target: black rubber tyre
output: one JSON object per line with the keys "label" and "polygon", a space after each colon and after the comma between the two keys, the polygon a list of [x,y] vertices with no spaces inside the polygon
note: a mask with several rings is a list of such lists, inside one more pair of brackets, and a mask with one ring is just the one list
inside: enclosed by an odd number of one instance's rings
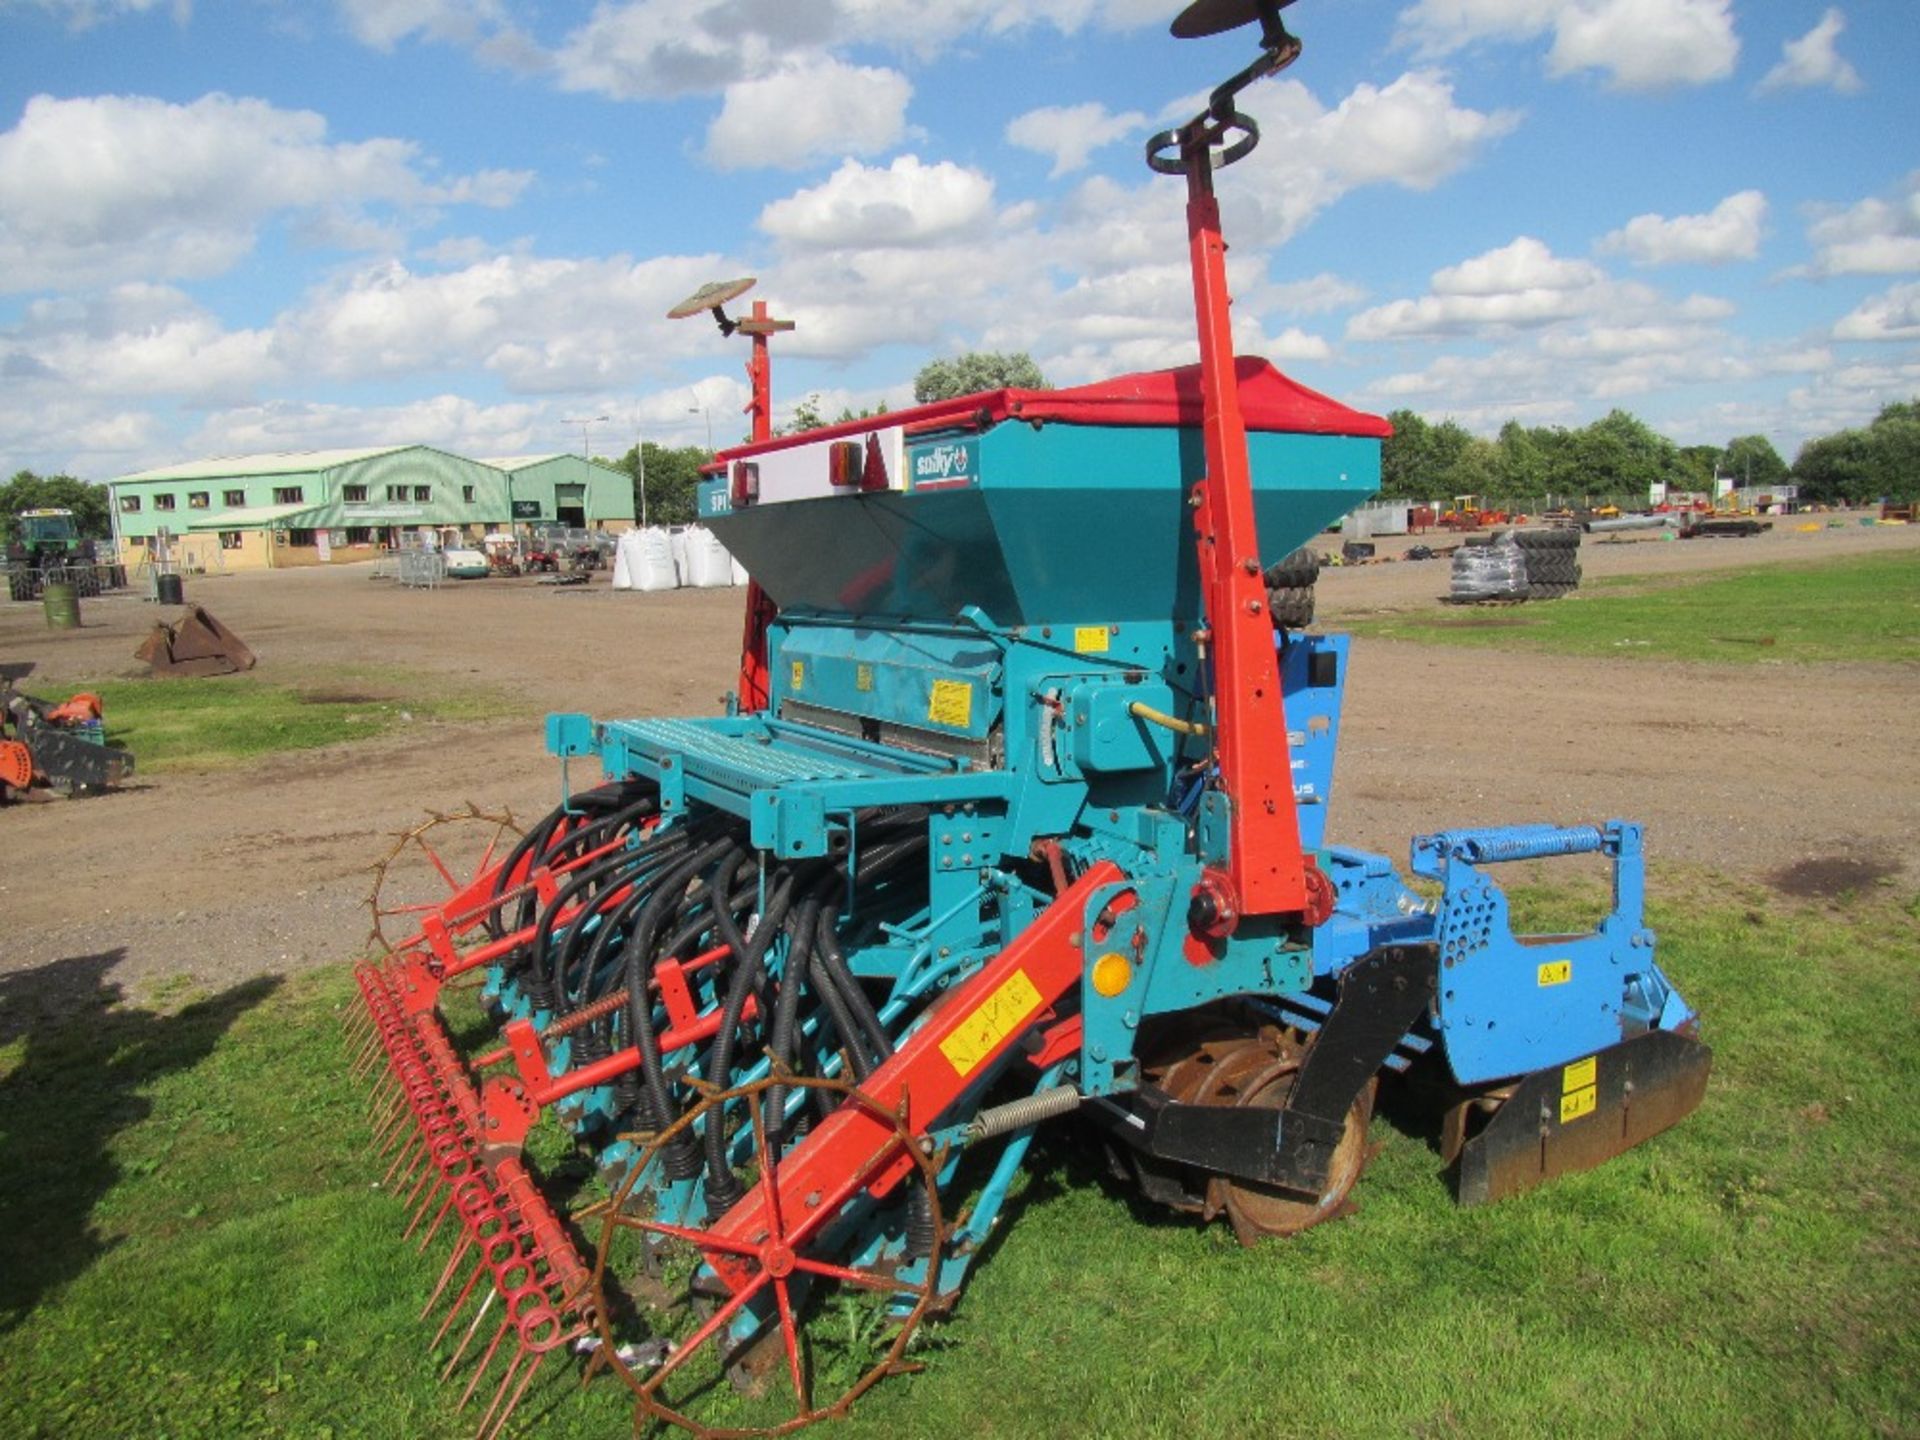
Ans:
{"label": "black rubber tyre", "polygon": [[1312,623],[1314,611],[1314,588],[1309,585],[1269,588],[1268,595],[1270,616],[1277,629],[1302,629]]}
{"label": "black rubber tyre", "polygon": [[1313,586],[1321,566],[1318,553],[1303,546],[1266,569],[1264,579],[1268,589],[1287,589]]}

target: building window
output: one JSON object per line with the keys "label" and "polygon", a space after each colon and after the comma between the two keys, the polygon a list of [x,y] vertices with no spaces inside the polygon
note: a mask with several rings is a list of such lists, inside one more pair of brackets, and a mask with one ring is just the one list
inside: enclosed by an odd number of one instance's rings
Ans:
{"label": "building window", "polygon": [[189,492],[187,497],[189,509],[209,509],[210,492]]}
{"label": "building window", "polygon": [[287,532],[289,545],[296,547],[305,547],[312,548],[315,544],[315,531],[311,529],[292,529]]}
{"label": "building window", "polygon": [[367,501],[368,491],[366,485],[345,485],[343,489],[343,502],[348,503],[363,503]]}
{"label": "building window", "polygon": [[472,485],[464,485],[462,489],[463,503],[471,504],[475,503],[476,488]]}
{"label": "building window", "polygon": [[373,527],[363,526],[357,527],[348,527],[346,531],[346,544],[351,545],[360,545],[374,543],[375,533]]}
{"label": "building window", "polygon": [[415,502],[422,503],[431,502],[431,490],[430,486],[421,485],[413,487],[412,497]]}
{"label": "building window", "polygon": [[284,505],[303,503],[304,499],[303,487],[297,486],[277,487],[273,490],[273,500],[275,504]]}
{"label": "building window", "polygon": [[245,489],[228,489],[223,492],[223,506],[237,508],[246,506]]}
{"label": "building window", "polygon": [[128,545],[133,546],[144,546],[146,542],[145,536],[132,535],[123,537]]}
{"label": "building window", "polygon": [[219,536],[220,547],[224,550],[239,550],[242,546],[242,531],[220,531]]}
{"label": "building window", "polygon": [[386,498],[388,502],[404,502],[407,498],[408,487],[403,485],[387,485],[386,490]]}
{"label": "building window", "polygon": [[142,498],[138,495],[125,495],[120,498],[120,508],[122,513],[129,514],[136,514],[142,511]]}
{"label": "building window", "polygon": [[176,507],[176,497],[171,494],[164,494],[156,493],[153,497],[155,511],[173,511]]}

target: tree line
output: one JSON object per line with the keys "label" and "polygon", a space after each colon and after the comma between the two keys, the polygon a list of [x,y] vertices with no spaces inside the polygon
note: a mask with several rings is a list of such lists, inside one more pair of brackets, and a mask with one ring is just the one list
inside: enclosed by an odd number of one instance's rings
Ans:
{"label": "tree line", "polygon": [[1887,405],[1869,426],[1807,441],[1789,466],[1764,434],[1736,436],[1723,445],[1678,445],[1621,408],[1583,427],[1527,426],[1510,419],[1493,440],[1474,435],[1452,419],[1433,423],[1407,408],[1390,413],[1394,434],[1382,444],[1382,496],[1416,501],[1474,494],[1484,500],[1511,503],[1590,497],[1642,504],[1655,482],[1680,491],[1711,492],[1716,476],[1735,478],[1740,487],[1764,491],[1786,483],[1797,483],[1802,499],[1821,503],[1862,502],[1884,497],[1905,503],[1920,493],[1920,400]]}

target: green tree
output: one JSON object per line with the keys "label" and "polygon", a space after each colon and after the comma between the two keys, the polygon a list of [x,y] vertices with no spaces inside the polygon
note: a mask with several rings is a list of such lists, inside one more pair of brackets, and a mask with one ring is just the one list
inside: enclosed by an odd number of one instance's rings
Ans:
{"label": "green tree", "polygon": [[1052,388],[1027,353],[970,352],[953,358],[931,361],[915,376],[914,393],[917,402],[925,403],[1004,388],[1043,390]]}
{"label": "green tree", "polygon": [[[697,488],[703,467],[710,462],[713,454],[700,445],[669,448],[646,442],[640,447],[632,448],[616,461],[607,462],[626,473],[633,479],[636,519],[643,514],[650,525],[688,524],[697,518]],[[640,454],[644,454],[645,506],[641,504]]]}
{"label": "green tree", "polygon": [[1421,416],[1409,409],[1397,409],[1387,416],[1393,433],[1381,443],[1381,494],[1387,498],[1408,499],[1430,498],[1422,480],[1427,471],[1431,428]]}
{"label": "green tree", "polygon": [[1866,477],[1872,496],[1907,505],[1920,497],[1920,418],[1888,417],[1884,412],[1869,428],[1866,455]]}
{"label": "green tree", "polygon": [[62,508],[73,510],[75,527],[85,537],[103,539],[110,535],[108,486],[86,482],[65,474],[43,477],[24,469],[15,473],[10,481],[0,487],[0,538],[11,544],[18,532],[17,516],[25,509]]}
{"label": "green tree", "polygon": [[1826,504],[1836,504],[1865,498],[1873,488],[1870,472],[1870,454],[1872,443],[1868,432],[1856,429],[1842,431],[1805,442],[1796,456],[1792,470],[1803,500]]}
{"label": "green tree", "polygon": [[1629,412],[1617,409],[1573,434],[1572,455],[1576,468],[1572,486],[1584,495],[1644,503],[1652,483],[1672,480],[1680,471],[1677,447]]}
{"label": "green tree", "polygon": [[1723,455],[1723,448],[1710,445],[1693,445],[1680,448],[1677,453],[1680,474],[1675,483],[1689,492],[1711,493],[1715,476]]}
{"label": "green tree", "polygon": [[1740,487],[1769,491],[1788,480],[1789,468],[1766,436],[1757,434],[1733,438],[1718,458],[1720,472],[1736,477]]}

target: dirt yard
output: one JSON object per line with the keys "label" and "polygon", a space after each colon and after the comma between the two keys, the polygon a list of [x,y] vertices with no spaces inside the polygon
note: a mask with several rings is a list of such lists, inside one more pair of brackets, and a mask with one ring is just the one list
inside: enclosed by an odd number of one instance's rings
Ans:
{"label": "dirt yard", "polygon": [[[124,793],[0,812],[8,862],[0,876],[7,937],[0,974],[79,955],[112,955],[115,981],[137,993],[160,983],[205,986],[354,956],[367,933],[368,866],[398,832],[432,808],[474,803],[532,818],[556,803],[560,777],[544,750],[540,714],[558,707],[606,716],[713,712],[737,669],[741,592],[686,591],[648,596],[497,581],[457,583],[434,593],[403,592],[359,566],[189,580],[188,599],[206,605],[258,652],[261,678],[318,689],[373,668],[395,694],[477,684],[502,697],[502,717],[483,723],[414,723],[380,739],[270,758],[241,769],[147,777]],[[1909,781],[1920,672],[1895,666],[1695,666],[1439,649],[1367,640],[1354,651],[1330,836],[1403,859],[1410,835],[1455,824],[1632,817],[1646,823],[1654,866],[1702,865],[1743,877],[1775,877],[1796,864],[1841,876],[1912,871],[1908,850],[1920,827],[1920,789]],[[37,604],[0,606],[0,661],[36,663],[29,691],[60,698],[78,682],[140,673],[131,653],[157,616],[152,604],[127,596],[86,601],[81,631],[46,630]],[[1791,521],[1755,539],[1584,545],[1586,576],[1649,574],[1920,547],[1920,527],[1797,531]],[[1445,560],[1329,569],[1320,580],[1320,620],[1433,604],[1448,583]],[[1382,555],[1412,542],[1381,541]]]}

